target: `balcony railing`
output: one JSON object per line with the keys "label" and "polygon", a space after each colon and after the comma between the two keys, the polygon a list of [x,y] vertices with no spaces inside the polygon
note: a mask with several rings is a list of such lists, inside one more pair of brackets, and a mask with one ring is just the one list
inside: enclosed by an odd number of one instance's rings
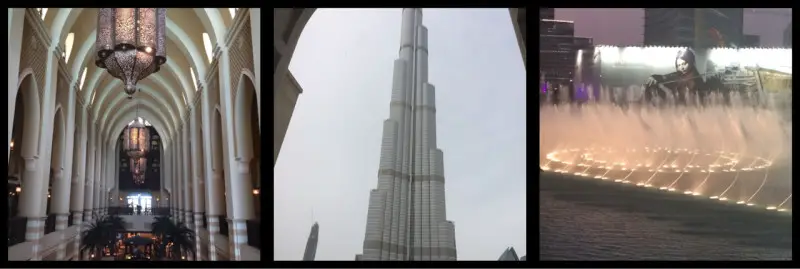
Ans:
{"label": "balcony railing", "polygon": [[227,218],[226,216],[220,216],[219,218],[219,222],[220,234],[223,235],[228,236],[229,234],[229,229],[228,225]]}
{"label": "balcony railing", "polygon": [[140,211],[134,209],[129,207],[108,207],[108,215],[169,215],[169,208],[144,208]]}
{"label": "balcony railing", "polygon": [[260,249],[260,220],[247,220],[246,225],[247,232],[248,244],[249,245],[255,248]]}
{"label": "balcony railing", "polygon": [[44,234],[48,234],[54,232],[56,227],[56,215],[55,214],[51,214],[46,217],[45,225]]}
{"label": "balcony railing", "polygon": [[26,226],[27,222],[27,218],[23,217],[14,217],[8,219],[8,245],[9,247],[25,241]]}

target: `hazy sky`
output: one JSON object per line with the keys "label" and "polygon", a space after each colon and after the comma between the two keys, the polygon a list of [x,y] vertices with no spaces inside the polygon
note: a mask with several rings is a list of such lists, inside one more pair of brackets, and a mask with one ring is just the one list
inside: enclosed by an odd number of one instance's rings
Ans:
{"label": "hazy sky", "polygon": [[[319,245],[316,255],[317,260],[352,260],[361,253],[365,230],[369,191],[377,186],[377,174],[383,121],[388,117],[394,58],[398,57],[401,15],[400,9],[349,10],[345,9],[318,9],[304,30],[289,68],[305,91],[299,99],[275,168],[275,238],[274,247],[276,260],[301,260],[313,221],[320,223]],[[444,153],[446,185],[447,218],[455,223],[458,260],[496,260],[507,247],[514,247],[520,256],[526,254],[526,159],[525,70],[507,9],[423,9],[424,23],[429,28],[429,82],[436,86],[438,144]]]}
{"label": "hazy sky", "polygon": [[[639,8],[616,9],[606,8],[568,9],[567,8],[556,9],[556,19],[575,21],[575,35],[583,37],[593,37],[595,44],[612,45],[639,45],[643,43],[644,10]],[[747,9],[744,18],[744,34],[760,35],[761,46],[771,46],[780,47],[783,43],[783,33],[791,19],[791,9]]]}

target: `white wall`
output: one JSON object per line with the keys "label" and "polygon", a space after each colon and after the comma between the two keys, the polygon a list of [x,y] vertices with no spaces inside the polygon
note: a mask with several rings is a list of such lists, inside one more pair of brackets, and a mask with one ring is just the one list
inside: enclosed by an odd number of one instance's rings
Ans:
{"label": "white wall", "polygon": [[[56,251],[59,243],[66,241],[66,242],[70,242],[74,240],[74,238],[78,236],[78,225],[73,225],[60,232],[58,231],[44,235],[40,240],[41,257],[47,257]],[[32,250],[33,244],[27,241],[26,242],[20,243],[8,248],[8,260],[13,261],[28,260],[32,258],[33,248]],[[62,239],[62,234],[65,236]]]}

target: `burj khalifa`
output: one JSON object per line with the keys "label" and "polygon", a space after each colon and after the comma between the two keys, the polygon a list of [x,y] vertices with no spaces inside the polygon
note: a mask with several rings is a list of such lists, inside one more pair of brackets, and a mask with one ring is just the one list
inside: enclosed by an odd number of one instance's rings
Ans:
{"label": "burj khalifa", "polygon": [[402,11],[401,41],[398,59],[394,60],[394,69],[389,119],[384,120],[377,189],[373,189],[370,194],[366,230],[362,260],[457,260],[454,224],[446,219],[443,154],[436,144],[435,89],[428,81],[428,29],[422,25],[422,9],[408,8]]}

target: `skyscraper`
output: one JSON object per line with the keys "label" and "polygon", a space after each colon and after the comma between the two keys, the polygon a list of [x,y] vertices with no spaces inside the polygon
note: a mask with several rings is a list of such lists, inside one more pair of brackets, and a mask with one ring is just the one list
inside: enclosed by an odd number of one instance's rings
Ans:
{"label": "skyscraper", "polygon": [[303,259],[303,261],[313,261],[315,257],[318,241],[319,229],[319,225],[315,222],[313,226],[312,227],[311,231],[304,254]]}
{"label": "skyscraper", "polygon": [[783,35],[783,43],[785,47],[790,48],[792,47],[792,25],[791,20],[785,29]]}
{"label": "skyscraper", "polygon": [[709,47],[720,47],[741,46],[743,39],[743,25],[744,9],[740,8],[649,8],[645,8],[644,46],[680,46],[700,48]]}
{"label": "skyscraper", "polygon": [[454,224],[446,218],[443,160],[443,152],[436,147],[435,87],[428,83],[428,29],[422,25],[422,9],[407,8],[402,11],[401,41],[398,59],[394,61],[394,72],[389,119],[384,121],[377,189],[370,192],[368,213],[362,260],[456,260],[456,252]]}

